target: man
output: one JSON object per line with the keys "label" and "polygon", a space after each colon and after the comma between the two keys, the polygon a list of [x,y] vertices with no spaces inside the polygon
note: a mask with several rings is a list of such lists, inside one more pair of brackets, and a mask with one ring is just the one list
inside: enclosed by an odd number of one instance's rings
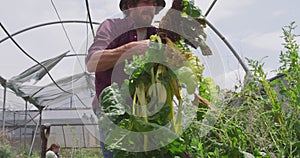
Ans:
{"label": "man", "polygon": [[[151,24],[155,14],[159,13],[159,11],[165,7],[165,0],[121,0],[119,6],[125,17],[122,19],[107,19],[98,28],[94,41],[89,50],[86,60],[87,68],[89,72],[95,72],[95,81],[96,95],[93,104],[93,109],[96,115],[100,114],[100,107],[98,101],[98,97],[104,88],[111,85],[113,72],[115,68],[122,70],[124,64],[118,64],[126,59],[130,59],[132,55],[136,55],[145,53],[149,45],[149,37],[156,33],[156,28],[152,27]],[[119,75],[114,82],[121,83],[126,76],[124,72],[114,73]],[[114,155],[105,149],[102,141],[101,143],[103,154],[105,158],[111,157]],[[121,57],[122,61],[119,61]]]}

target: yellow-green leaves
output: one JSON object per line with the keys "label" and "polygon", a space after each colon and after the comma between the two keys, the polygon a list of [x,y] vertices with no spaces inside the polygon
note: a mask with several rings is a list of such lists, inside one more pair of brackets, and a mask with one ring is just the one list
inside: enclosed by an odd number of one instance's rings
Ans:
{"label": "yellow-green leaves", "polygon": [[179,68],[177,72],[177,76],[179,80],[179,82],[184,84],[186,85],[187,91],[189,94],[193,94],[198,86],[198,80],[196,76],[194,74],[191,68],[184,66],[180,68]]}

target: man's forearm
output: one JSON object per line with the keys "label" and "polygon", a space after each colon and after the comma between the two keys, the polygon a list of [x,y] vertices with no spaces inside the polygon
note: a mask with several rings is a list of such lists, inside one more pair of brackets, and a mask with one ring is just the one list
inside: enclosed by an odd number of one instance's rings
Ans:
{"label": "man's forearm", "polygon": [[120,60],[125,61],[123,60],[129,59],[135,54],[137,55],[145,53],[149,45],[149,40],[141,40],[143,41],[139,41],[131,42],[129,43],[113,49],[100,50],[94,53],[90,58],[87,63],[87,68],[89,72],[96,72],[103,71],[107,70],[111,68]]}
{"label": "man's forearm", "polygon": [[87,63],[87,70],[90,72],[95,72],[104,71],[109,69],[113,67],[114,66],[121,55],[121,52],[115,51],[117,50],[110,49],[108,50],[101,50],[94,53],[91,57]]}

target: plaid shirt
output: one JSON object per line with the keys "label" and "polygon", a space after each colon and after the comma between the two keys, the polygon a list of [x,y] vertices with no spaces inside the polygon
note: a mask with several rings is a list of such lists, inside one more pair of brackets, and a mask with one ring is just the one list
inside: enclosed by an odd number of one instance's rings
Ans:
{"label": "plaid shirt", "polygon": [[[99,27],[97,31],[96,36],[93,43],[89,49],[88,54],[86,58],[86,63],[90,59],[91,55],[97,51],[107,49],[113,49],[133,41],[137,41],[137,33],[135,25],[133,20],[129,17],[126,17],[122,19],[108,19],[103,22]],[[98,97],[104,88],[108,87],[113,82],[119,83],[119,85],[123,83],[124,79],[129,78],[124,72],[124,64],[117,64],[114,68],[104,71],[100,71],[95,73],[95,83],[96,95],[93,101],[93,109],[96,115],[100,113],[100,107],[98,101]],[[157,30],[155,27],[148,27],[147,32],[146,39],[149,39],[151,35],[155,34]]]}

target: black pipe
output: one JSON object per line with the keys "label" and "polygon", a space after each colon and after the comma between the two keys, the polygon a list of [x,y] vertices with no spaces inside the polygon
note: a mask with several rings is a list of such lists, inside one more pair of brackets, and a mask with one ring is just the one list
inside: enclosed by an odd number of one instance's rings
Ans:
{"label": "black pipe", "polygon": [[250,72],[249,71],[249,70],[246,65],[242,60],[238,54],[226,39],[211,23],[206,19],[204,19],[206,24],[221,38],[226,45],[231,51],[235,57],[236,57],[238,61],[241,65],[246,73]]}
{"label": "black pipe", "polygon": [[88,0],[84,1],[86,2],[86,5],[88,16],[89,21],[92,33],[94,38],[95,38],[95,35],[92,23],[91,14],[90,13]]}
{"label": "black pipe", "polygon": [[205,17],[207,17],[209,13],[217,1],[218,0],[214,0],[212,4],[210,6],[206,13],[205,12]]}
{"label": "black pipe", "polygon": [[[14,36],[30,30],[41,27],[51,25],[65,23],[91,23],[97,25],[101,24],[97,22],[82,21],[78,20],[67,20],[65,21],[57,21],[44,23],[32,26],[21,30],[14,33],[9,36],[13,37]],[[1,40],[0,39],[0,43],[1,43],[10,38],[8,35],[7,37],[6,37]]]}

